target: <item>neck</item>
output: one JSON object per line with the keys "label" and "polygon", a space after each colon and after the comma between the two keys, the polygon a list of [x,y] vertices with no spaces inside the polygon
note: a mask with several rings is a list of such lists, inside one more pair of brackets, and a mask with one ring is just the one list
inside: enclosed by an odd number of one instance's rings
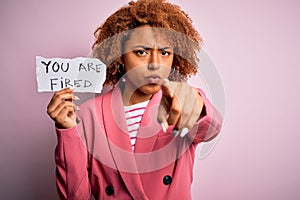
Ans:
{"label": "neck", "polygon": [[125,86],[122,92],[122,96],[123,104],[126,106],[128,106],[143,102],[149,100],[152,96],[152,94],[146,94],[141,91],[137,88],[133,89],[135,87],[131,87],[127,85],[129,84],[125,84]]}

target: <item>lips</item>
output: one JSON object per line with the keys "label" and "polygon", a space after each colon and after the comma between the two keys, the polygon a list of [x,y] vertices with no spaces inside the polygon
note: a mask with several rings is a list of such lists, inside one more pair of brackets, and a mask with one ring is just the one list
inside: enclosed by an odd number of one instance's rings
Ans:
{"label": "lips", "polygon": [[152,75],[145,77],[146,81],[150,84],[159,84],[161,80],[161,77],[158,75]]}

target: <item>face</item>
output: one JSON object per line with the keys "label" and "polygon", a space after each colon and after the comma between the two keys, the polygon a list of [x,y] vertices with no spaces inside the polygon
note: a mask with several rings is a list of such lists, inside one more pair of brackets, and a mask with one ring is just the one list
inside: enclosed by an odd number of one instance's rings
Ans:
{"label": "face", "polygon": [[164,38],[163,34],[158,32],[156,29],[154,31],[150,26],[146,25],[134,30],[130,35],[130,39],[125,42],[124,47],[124,54],[122,58],[122,61],[125,67],[126,75],[126,87],[130,87],[134,90],[138,90],[143,93],[148,94],[154,94],[160,90],[160,84],[161,80],[168,77],[171,69],[174,55],[173,49],[170,45],[166,38]]}

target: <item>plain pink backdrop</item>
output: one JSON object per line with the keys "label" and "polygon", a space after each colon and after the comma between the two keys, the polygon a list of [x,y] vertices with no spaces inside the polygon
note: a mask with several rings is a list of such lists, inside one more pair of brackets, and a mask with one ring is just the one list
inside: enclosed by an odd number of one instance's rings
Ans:
{"label": "plain pink backdrop", "polygon": [[[300,159],[299,103],[300,69],[299,55],[300,39],[300,2],[296,0],[235,1],[209,0],[194,1],[190,0],[172,0],[189,13],[205,42],[204,48],[215,64],[222,78],[226,96],[226,115],[222,134],[212,152],[204,159],[196,158],[194,181],[192,193],[195,200],[221,200],[225,199],[238,200],[251,200],[255,199],[272,200],[293,200],[300,199]],[[33,0],[2,0],[0,4],[1,49],[0,58],[0,88],[2,92],[0,103],[1,112],[0,119],[1,130],[0,147],[1,160],[0,183],[0,199],[57,199],[55,188],[53,151],[56,141],[53,124],[46,114],[46,107],[51,97],[51,93],[38,93],[35,75],[35,56],[39,55],[47,57],[67,57],[88,56],[93,40],[93,32],[103,20],[128,1],[97,0],[82,1],[76,0],[53,1]]]}

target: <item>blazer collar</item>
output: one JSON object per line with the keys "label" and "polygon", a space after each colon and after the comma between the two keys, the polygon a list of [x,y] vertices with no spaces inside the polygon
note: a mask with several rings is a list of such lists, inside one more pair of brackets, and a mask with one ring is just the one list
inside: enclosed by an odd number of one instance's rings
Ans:
{"label": "blazer collar", "polygon": [[[118,86],[111,91],[103,97],[103,106],[102,110],[104,118],[104,122],[106,129],[106,133],[110,142],[111,142],[119,148],[125,151],[132,153],[131,144],[129,139],[129,135],[125,118],[124,109],[124,104],[123,106],[121,91]],[[162,94],[161,90],[152,96],[152,97],[146,108],[139,128],[134,153],[147,153],[152,152],[156,140],[158,136],[158,133],[162,131],[161,127],[157,121],[157,114],[159,105],[161,98]]]}

